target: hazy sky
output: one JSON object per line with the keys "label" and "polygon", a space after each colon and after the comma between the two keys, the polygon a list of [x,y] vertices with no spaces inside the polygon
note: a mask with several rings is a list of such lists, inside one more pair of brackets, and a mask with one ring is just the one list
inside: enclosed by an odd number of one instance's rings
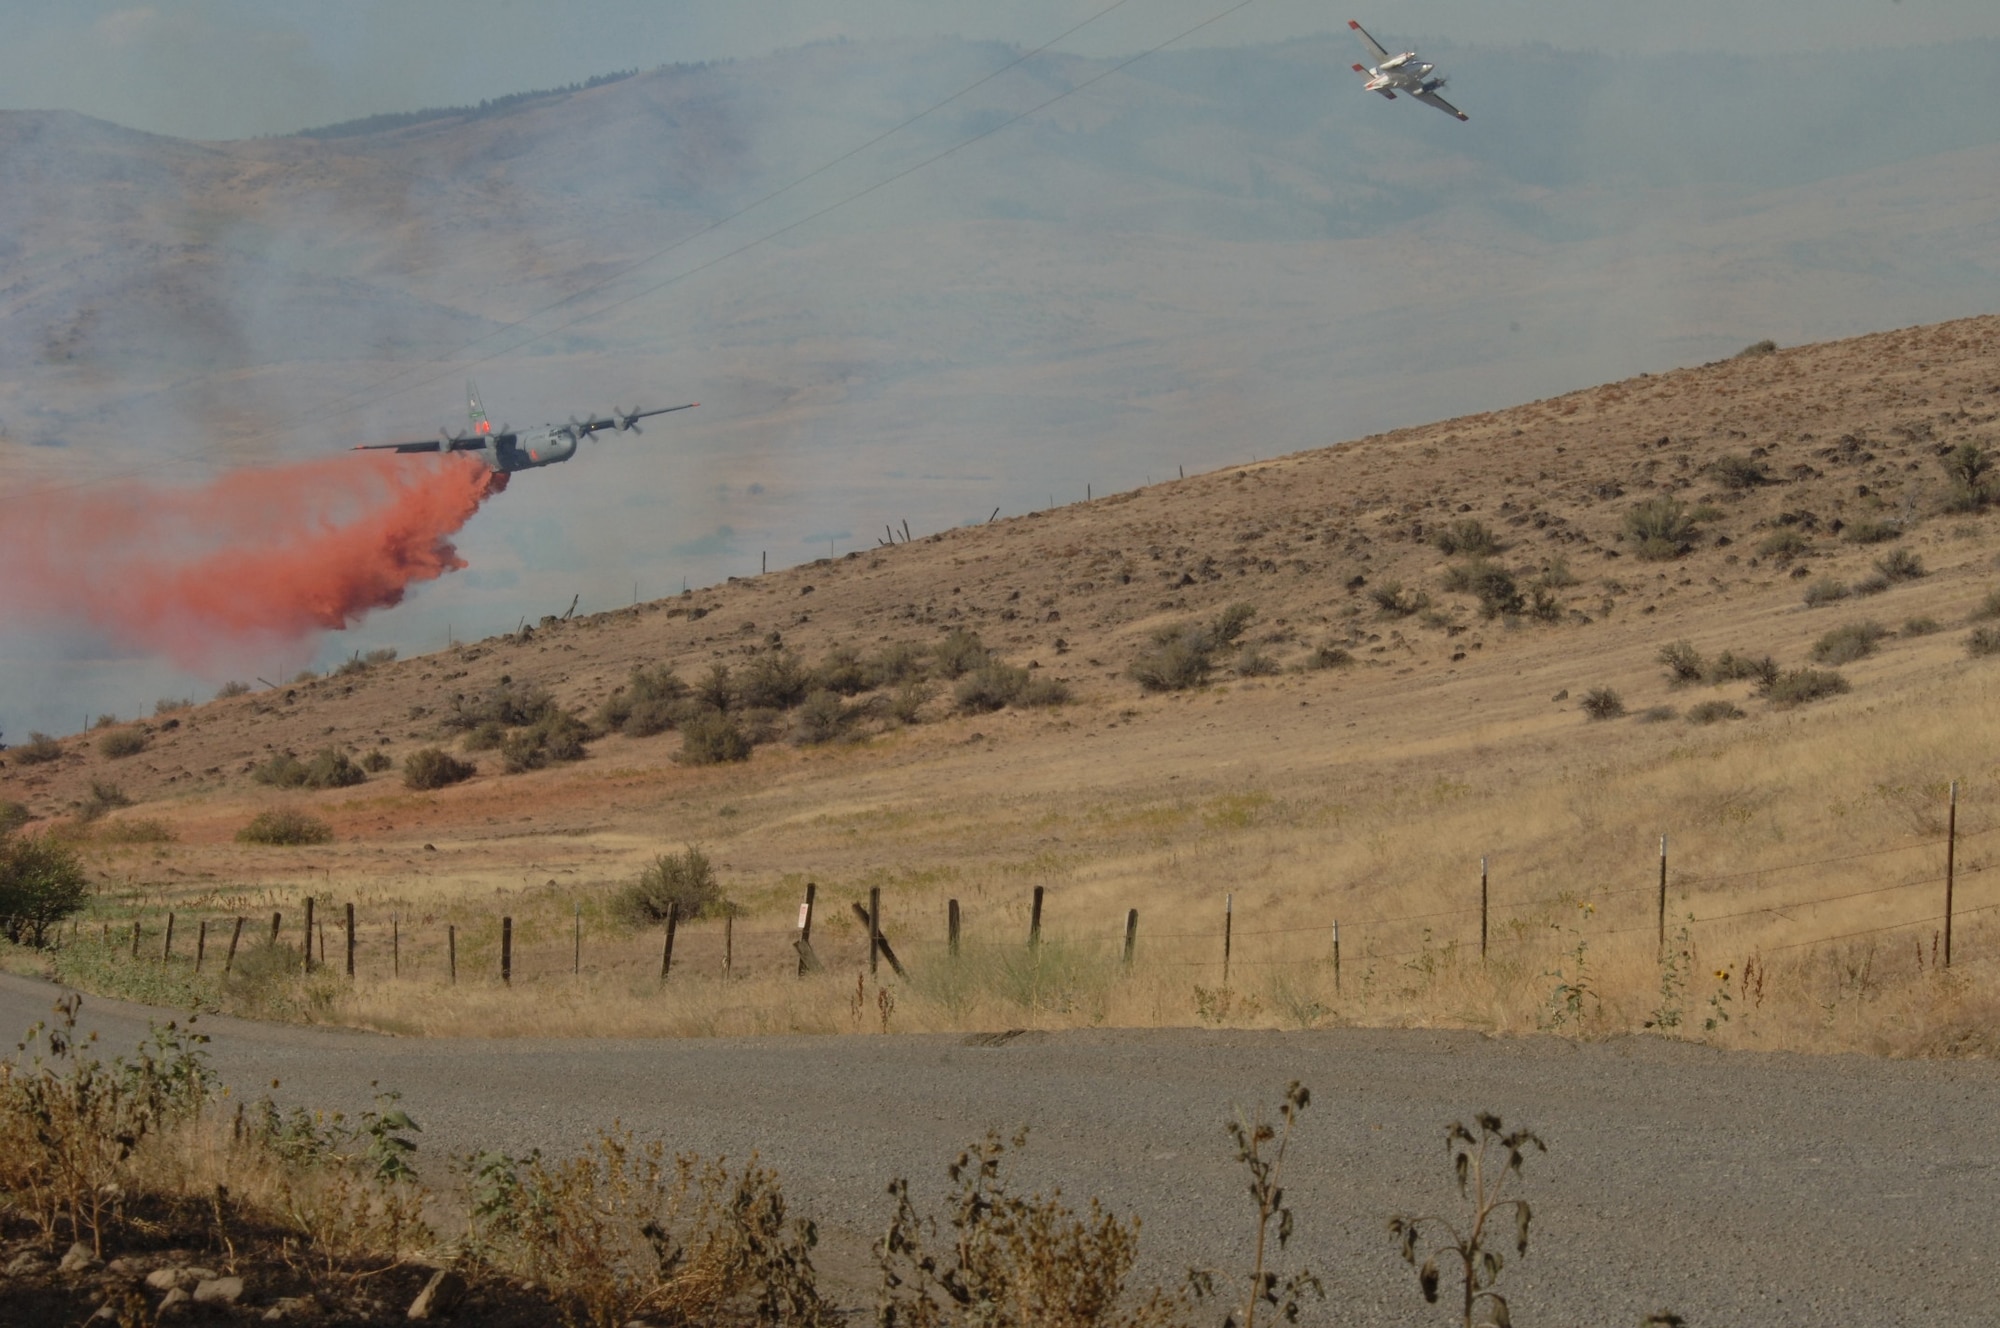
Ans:
{"label": "hazy sky", "polygon": [[[559,85],[618,69],[750,55],[821,39],[963,34],[1037,46],[1098,11],[1112,10],[1064,44],[1064,49],[1096,55],[1144,50],[1231,6],[1230,0],[1065,0],[852,0],[836,8],[818,0],[178,0],[136,5],[106,0],[0,0],[0,108],[71,109],[149,131],[186,137],[228,138],[289,131],[379,112],[472,102],[504,93]],[[2000,4],[1992,0],[1625,0],[1292,0],[1256,0],[1190,39],[1189,44],[1234,45],[1336,30],[1353,13],[1387,42],[1444,35],[1477,42],[1531,41],[1576,48],[1644,52],[1752,47],[1765,50],[1914,44],[2000,35]]]}

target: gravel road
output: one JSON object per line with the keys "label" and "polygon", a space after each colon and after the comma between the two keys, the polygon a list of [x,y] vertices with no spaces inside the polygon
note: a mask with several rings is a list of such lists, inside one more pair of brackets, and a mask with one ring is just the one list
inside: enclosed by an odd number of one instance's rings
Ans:
{"label": "gravel road", "polygon": [[[479,1146],[572,1151],[614,1120],[703,1154],[760,1152],[827,1236],[822,1263],[851,1301],[866,1301],[866,1244],[886,1217],[885,1180],[907,1173],[918,1195],[943,1193],[945,1163],[988,1128],[1031,1127],[1025,1177],[1145,1218],[1142,1276],[1170,1280],[1190,1263],[1246,1267],[1250,1208],[1223,1129],[1234,1105],[1270,1104],[1295,1077],[1314,1091],[1293,1152],[1288,1195],[1300,1218],[1294,1249],[1326,1279],[1331,1302],[1313,1321],[1349,1325],[1444,1323],[1443,1311],[1424,1308],[1383,1227],[1389,1212],[1442,1210],[1452,1199],[1442,1127],[1484,1109],[1538,1130],[1550,1150],[1529,1160],[1523,1192],[1537,1205],[1535,1244],[1505,1275],[1519,1324],[1634,1325],[1648,1311],[1670,1307],[1696,1325],[1993,1325],[2000,1254],[1990,1221],[2000,1206],[2000,1065],[1728,1053],[1640,1038],[1581,1045],[1553,1039],[1493,1040],[1473,1034],[1339,1030],[1293,1033],[1175,1030],[1032,1033],[984,1046],[953,1035],[689,1041],[424,1041],[210,1018],[201,1021],[224,1081],[252,1095],[280,1080],[279,1100],[352,1110],[368,1104],[371,1080],[402,1090],[430,1158]],[[130,1047],[158,1011],[87,997],[83,1019],[111,1048]],[[0,975],[0,1028],[22,1028],[48,1013],[56,988]]]}

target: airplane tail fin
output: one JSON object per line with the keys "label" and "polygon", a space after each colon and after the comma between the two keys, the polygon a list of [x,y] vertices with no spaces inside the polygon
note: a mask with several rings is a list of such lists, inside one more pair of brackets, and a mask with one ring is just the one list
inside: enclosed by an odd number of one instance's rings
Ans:
{"label": "airplane tail fin", "polygon": [[468,421],[472,432],[479,434],[490,434],[492,426],[482,406],[475,382],[469,378],[467,386],[468,406]]}

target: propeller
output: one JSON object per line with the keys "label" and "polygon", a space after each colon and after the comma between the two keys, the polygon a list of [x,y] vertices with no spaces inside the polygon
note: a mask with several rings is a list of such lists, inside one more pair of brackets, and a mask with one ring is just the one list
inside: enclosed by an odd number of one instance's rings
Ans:
{"label": "propeller", "polygon": [[614,427],[619,431],[629,431],[635,434],[642,434],[643,430],[639,427],[638,420],[643,408],[636,407],[629,413],[618,407],[614,406],[613,414],[614,418]]}

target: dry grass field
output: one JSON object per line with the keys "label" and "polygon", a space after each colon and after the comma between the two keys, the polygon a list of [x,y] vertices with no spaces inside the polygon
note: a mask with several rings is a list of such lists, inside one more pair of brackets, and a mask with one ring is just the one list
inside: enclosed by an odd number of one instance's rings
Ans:
{"label": "dry grass field", "polygon": [[[1112,1025],[1389,1023],[1591,1035],[1647,1028],[1724,1045],[1988,1055],[1999,1040],[2000,662],[1971,645],[2000,577],[2000,514],[1948,474],[1955,448],[2000,444],[2000,319],[1986,318],[1736,358],[905,542],[634,607],[122,722],[62,740],[55,760],[0,756],[0,796],[80,844],[100,893],[55,957],[14,951],[7,962],[132,995],[422,1034],[686,1035]],[[813,733],[803,711],[748,709],[739,722],[766,738],[744,762],[685,764],[680,733],[596,736],[584,759],[508,775],[497,751],[461,753],[480,773],[447,789],[411,791],[397,772],[412,751],[461,743],[444,721],[502,687],[537,686],[589,721],[635,670],[669,665],[694,686],[720,664],[740,682],[791,652],[809,669],[847,648],[865,665],[901,647],[924,659],[960,628],[1069,700],[971,711],[952,680],[857,691]],[[684,923],[663,985],[661,928],[622,923],[612,901],[654,858],[693,843],[709,852],[736,916]],[[1148,691],[1132,676],[1134,659],[1241,603],[1255,613],[1198,686]],[[315,792],[259,784],[260,765],[329,748],[390,761],[364,784]],[[331,843],[271,848],[234,839],[254,815],[286,808],[324,820]],[[850,909],[876,887],[905,976],[867,972],[867,937]],[[1958,784],[1952,967],[1943,966],[1947,793]],[[809,880],[822,973],[800,980],[791,938]],[[293,973],[306,895],[324,924],[326,968]],[[218,952],[236,915],[249,917],[237,972],[220,979]],[[357,976],[344,976],[343,907],[357,907]],[[514,920],[512,982],[497,980],[500,918]],[[1661,835],[1668,836],[1665,962],[1657,915]],[[944,948],[949,899],[964,912],[961,954]],[[1045,894],[1041,946],[1027,946],[1030,900]],[[1837,674],[1847,689],[1812,698],[1811,668]],[[1481,859],[1490,895],[1487,954],[1480,957]],[[1593,719],[1585,702],[1608,689],[1624,712]],[[1129,909],[1140,913],[1132,968],[1120,953]],[[144,736],[136,754],[104,754],[118,733]],[[265,953],[273,910],[287,951]],[[1661,658],[1684,641],[1683,680]],[[159,960],[172,911],[175,959]]]}

